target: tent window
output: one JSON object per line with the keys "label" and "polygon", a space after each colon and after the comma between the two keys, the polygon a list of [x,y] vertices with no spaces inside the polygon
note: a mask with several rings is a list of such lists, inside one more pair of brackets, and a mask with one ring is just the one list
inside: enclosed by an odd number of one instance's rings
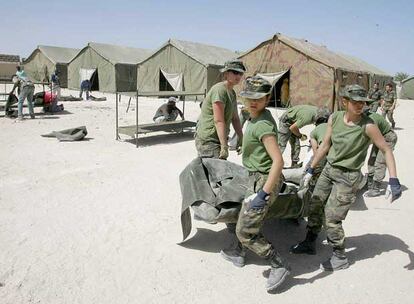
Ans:
{"label": "tent window", "polygon": [[160,70],[159,83],[159,91],[174,91],[173,87],[170,84],[167,80],[163,73]]}
{"label": "tent window", "polygon": [[276,107],[285,108],[289,106],[289,97],[290,75],[290,70],[286,70],[281,72],[273,73],[259,73],[257,74],[272,83],[273,87],[271,97],[269,102],[269,106]]}

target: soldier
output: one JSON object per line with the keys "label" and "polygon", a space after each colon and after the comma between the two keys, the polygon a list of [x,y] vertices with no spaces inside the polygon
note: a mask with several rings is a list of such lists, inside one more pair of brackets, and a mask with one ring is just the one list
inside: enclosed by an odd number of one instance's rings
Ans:
{"label": "soldier", "polygon": [[292,247],[292,253],[298,253],[315,254],[315,242],[324,222],[329,245],[333,246],[333,254],[331,258],[321,264],[321,269],[325,271],[334,271],[347,268],[349,264],[345,252],[345,237],[342,222],[346,217],[350,207],[356,198],[356,192],[362,178],[360,170],[364,163],[369,145],[371,141],[383,152],[390,176],[388,188],[391,196],[391,202],[401,196],[401,187],[396,172],[395,162],[392,150],[387,144],[374,121],[363,113],[363,108],[367,99],[366,91],[359,85],[349,85],[344,88],[342,95],[345,111],[334,112],[329,119],[325,137],[303,179],[303,184],[307,185],[312,177],[314,170],[320,161],[329,151],[326,164],[316,184],[311,201],[307,229],[307,234],[305,240]]}
{"label": "soldier", "polygon": [[381,106],[382,114],[383,116],[388,118],[388,119],[391,124],[392,129],[396,128],[395,127],[395,122],[393,117],[394,111],[396,106],[397,98],[395,91],[393,91],[393,86],[390,82],[386,85],[386,89],[382,97]]}
{"label": "soldier", "polygon": [[[386,170],[386,164],[384,155],[374,144],[371,149],[370,155],[368,161],[368,191],[363,195],[366,197],[375,197],[381,195],[381,181],[384,179]],[[386,142],[393,151],[397,141],[397,137],[396,133],[392,130],[390,125],[383,116],[376,113],[371,113],[367,107],[366,114],[371,118],[378,127]]]}
{"label": "soldier", "polygon": [[367,97],[373,101],[370,104],[370,112],[374,113],[377,112],[378,106],[379,108],[379,103],[382,97],[382,94],[380,90],[379,89],[379,83],[377,82],[375,82],[373,86],[374,87],[370,89]]}
{"label": "soldier", "polygon": [[303,141],[307,139],[307,135],[300,133],[300,128],[315,122],[315,117],[319,108],[309,105],[298,105],[290,108],[280,117],[279,122],[279,126],[278,141],[282,155],[286,147],[288,141],[291,147],[291,167],[296,168],[301,166],[301,164],[298,164],[299,160],[300,150],[300,144],[299,139]]}
{"label": "soldier", "polygon": [[160,106],[157,110],[153,118],[153,122],[159,123],[167,121],[175,121],[177,118],[179,114],[182,120],[185,118],[181,110],[176,107],[176,98],[174,97],[169,97],[168,101],[167,103]]}
{"label": "soldier", "polygon": [[249,171],[249,178],[248,187],[236,226],[236,234],[240,242],[236,248],[232,248],[221,251],[221,255],[227,260],[240,267],[244,266],[245,260],[245,248],[249,249],[258,255],[268,260],[271,266],[271,270],[266,285],[268,291],[274,290],[288,277],[289,271],[276,250],[264,237],[261,230],[270,207],[276,200],[283,182],[282,178],[283,158],[277,143],[277,125],[270,112],[266,107],[269,101],[272,85],[263,78],[256,76],[247,78],[245,82],[245,89],[239,94],[244,98],[250,113],[250,120],[246,128],[242,148],[242,159],[244,167]]}
{"label": "soldier", "polygon": [[241,146],[243,136],[240,122],[237,110],[236,92],[232,88],[239,83],[243,75],[246,70],[242,62],[238,60],[234,60],[226,62],[225,66],[221,71],[224,75],[225,80],[214,85],[209,91],[201,107],[201,114],[197,124],[195,142],[199,157],[210,157],[223,159],[227,159],[228,155],[228,138],[231,122],[238,137],[238,146]]}

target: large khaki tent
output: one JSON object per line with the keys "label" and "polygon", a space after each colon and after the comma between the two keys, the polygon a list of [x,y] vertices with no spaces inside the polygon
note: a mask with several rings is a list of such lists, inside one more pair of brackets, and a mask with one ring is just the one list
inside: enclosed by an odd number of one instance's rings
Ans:
{"label": "large khaki tent", "polygon": [[202,92],[221,80],[220,71],[226,61],[237,57],[236,53],[230,50],[218,47],[192,42],[170,39],[150,56],[138,65],[137,82],[137,87],[139,91],[151,92],[164,91],[181,91]]}
{"label": "large khaki tent", "polygon": [[60,87],[67,88],[68,73],[67,68],[68,64],[80,50],[79,49],[50,46],[39,45],[24,62],[24,69],[31,79],[35,81],[50,82],[50,76],[55,70],[59,71]]}
{"label": "large khaki tent", "polygon": [[12,76],[15,74],[16,70],[16,66],[20,64],[20,57],[17,55],[12,55],[0,54],[0,80],[11,81]]}
{"label": "large khaki tent", "polygon": [[324,46],[313,44],[305,40],[292,38],[279,33],[239,57],[245,64],[247,69],[247,76],[259,73],[270,76],[275,75],[272,80],[275,84],[276,98],[280,95],[282,79],[289,78],[289,100],[291,105],[304,104],[311,104],[319,106],[327,106],[333,109],[340,107],[338,96],[343,87],[348,84],[359,84],[368,90],[371,81],[384,77],[384,82],[393,78],[380,71],[359,59],[344,55],[340,55],[329,50]]}
{"label": "large khaki tent", "polygon": [[404,99],[414,99],[414,76],[407,78],[402,81],[401,82],[401,89],[399,98]]}
{"label": "large khaki tent", "polygon": [[137,86],[136,77],[136,65],[151,54],[151,50],[90,42],[86,47],[82,49],[74,59],[70,63],[68,69],[68,77],[69,87],[75,89],[79,89],[82,80],[89,79],[92,81],[92,89],[104,92],[131,91],[135,91]]}

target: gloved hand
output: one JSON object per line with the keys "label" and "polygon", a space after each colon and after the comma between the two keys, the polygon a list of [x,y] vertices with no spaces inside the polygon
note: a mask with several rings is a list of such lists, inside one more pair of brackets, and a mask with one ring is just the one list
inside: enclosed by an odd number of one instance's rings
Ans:
{"label": "gloved hand", "polygon": [[306,173],[303,177],[300,184],[300,188],[305,188],[309,186],[309,183],[314,173],[314,169],[310,167],[306,169]]}
{"label": "gloved hand", "polygon": [[392,202],[400,197],[402,193],[401,186],[398,178],[390,178],[389,181],[389,183],[386,190],[385,196],[392,204]]}
{"label": "gloved hand", "polygon": [[227,159],[229,155],[228,146],[226,145],[221,145],[221,151],[220,149],[219,159],[223,159],[225,160]]}
{"label": "gloved hand", "polygon": [[258,210],[263,209],[266,205],[266,204],[269,199],[269,194],[265,192],[265,191],[261,189],[256,193],[251,195],[247,198],[245,200],[249,205],[248,209],[247,210],[253,209],[254,210]]}
{"label": "gloved hand", "polygon": [[238,155],[240,155],[242,152],[242,144],[243,138],[238,137],[236,149]]}
{"label": "gloved hand", "polygon": [[308,137],[304,134],[301,134],[300,140],[302,141],[306,141]]}

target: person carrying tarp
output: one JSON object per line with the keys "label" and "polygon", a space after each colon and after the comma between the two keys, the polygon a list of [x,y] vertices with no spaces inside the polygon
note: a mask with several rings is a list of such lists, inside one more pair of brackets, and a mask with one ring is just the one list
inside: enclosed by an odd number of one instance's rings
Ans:
{"label": "person carrying tarp", "polygon": [[393,117],[393,116],[397,101],[397,97],[395,92],[393,90],[393,86],[391,83],[387,83],[385,91],[382,96],[381,105],[382,114],[383,116],[388,118],[388,119],[391,124],[392,129],[396,128],[395,127],[395,121]]}
{"label": "person carrying tarp", "polygon": [[242,62],[238,60],[234,60],[225,63],[224,68],[220,70],[224,75],[225,80],[212,86],[201,106],[201,114],[198,121],[196,129],[195,144],[199,157],[208,157],[224,159],[228,159],[228,137],[230,130],[230,123],[232,124],[238,136],[239,141],[237,147],[241,146],[243,136],[240,121],[237,112],[237,105],[236,94],[233,88],[239,83],[246,69]]}
{"label": "person carrying tarp", "polygon": [[299,164],[300,146],[299,140],[303,141],[307,141],[307,135],[300,133],[300,128],[315,122],[315,119],[318,109],[316,106],[308,105],[298,105],[290,108],[280,117],[279,122],[279,128],[278,141],[282,155],[285,150],[287,144],[289,141],[291,148],[291,167],[301,167],[301,164]]}
{"label": "person carrying tarp", "polygon": [[28,77],[24,70],[19,66],[16,67],[17,70],[16,75],[19,80],[20,84],[20,91],[21,89],[18,99],[18,120],[23,120],[23,102],[27,97],[27,101],[29,110],[30,118],[33,119],[35,118],[33,107],[33,96],[35,87],[31,80]]}
{"label": "person carrying tarp", "polygon": [[387,144],[374,121],[363,113],[363,108],[368,100],[366,90],[358,85],[347,85],[341,93],[345,111],[338,111],[330,116],[325,136],[315,156],[302,181],[304,186],[308,185],[319,162],[327,155],[327,162],[316,184],[311,200],[307,228],[306,239],[292,247],[295,253],[315,254],[315,249],[317,237],[324,222],[328,243],[333,249],[332,256],[319,266],[323,271],[334,271],[347,268],[349,264],[345,252],[345,237],[342,222],[346,217],[351,206],[356,201],[356,194],[362,179],[361,168],[364,164],[368,148],[371,141],[384,153],[390,177],[389,181],[388,192],[392,201],[399,198],[402,192],[396,172],[396,165],[392,150]]}
{"label": "person carrying tarp", "polygon": [[242,159],[243,165],[249,172],[249,177],[245,199],[242,205],[236,227],[236,234],[239,241],[236,247],[221,250],[221,256],[241,268],[245,263],[245,248],[249,249],[269,262],[271,269],[266,285],[267,291],[273,291],[284,281],[289,274],[288,268],[285,264],[277,251],[268,240],[266,240],[262,233],[265,218],[270,208],[276,201],[283,182],[282,170],[283,166],[283,158],[277,142],[277,125],[270,112],[266,107],[269,102],[272,85],[266,80],[258,76],[246,78],[244,89],[240,94],[244,99],[250,113],[250,120],[246,128],[242,146]]}
{"label": "person carrying tarp", "polygon": [[374,87],[370,89],[368,93],[368,98],[372,100],[372,101],[369,106],[370,108],[370,112],[374,113],[377,112],[378,107],[382,97],[382,93],[379,88],[379,83],[377,82],[375,82],[373,86]]}
{"label": "person carrying tarp", "polygon": [[176,107],[176,98],[174,97],[169,97],[168,102],[160,106],[157,110],[153,118],[153,122],[159,123],[169,121],[175,121],[177,118],[179,114],[182,120],[183,118],[184,120],[184,116],[181,110]]}
{"label": "person carrying tarp", "polygon": [[[385,157],[383,152],[378,149],[374,144],[371,149],[370,155],[368,161],[368,174],[367,178],[368,190],[364,195],[366,197],[375,197],[381,195],[381,183],[385,176],[386,170],[386,162]],[[386,142],[393,151],[397,142],[398,138],[396,134],[392,129],[390,125],[382,115],[375,113],[371,113],[369,106],[365,110],[366,115],[373,120],[378,127]]]}

